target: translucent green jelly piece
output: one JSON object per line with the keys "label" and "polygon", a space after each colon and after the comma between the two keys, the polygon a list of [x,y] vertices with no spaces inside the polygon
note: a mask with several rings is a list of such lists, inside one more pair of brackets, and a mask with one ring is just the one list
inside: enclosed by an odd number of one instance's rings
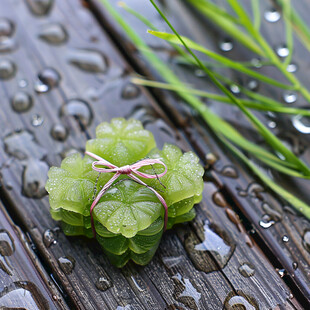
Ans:
{"label": "translucent green jelly piece", "polygon": [[155,245],[160,241],[162,235],[162,231],[152,236],[148,236],[138,235],[132,238],[125,238],[124,236],[120,235],[111,238],[107,238],[101,237],[98,233],[97,238],[98,242],[100,243],[104,250],[116,255],[121,255],[129,249],[135,253],[140,254],[144,253],[148,251]]}
{"label": "translucent green jelly piece", "polygon": [[167,229],[171,229],[174,225],[179,224],[184,222],[188,222],[194,219],[196,215],[195,209],[191,209],[190,211],[180,216],[178,216],[174,218],[169,218],[168,221],[167,225]]}
{"label": "translucent green jelly piece", "polygon": [[61,226],[64,233],[68,236],[85,236],[89,238],[93,238],[93,233],[91,229],[86,229],[85,227],[81,226],[75,226],[68,224],[64,222],[61,222]]}
{"label": "translucent green jelly piece", "polygon": [[[203,180],[202,178],[204,171],[202,167],[199,163],[199,158],[192,152],[187,152],[182,155],[182,152],[177,146],[169,144],[165,144],[162,151],[155,149],[150,152],[147,157],[154,158],[161,158],[166,165],[168,170],[166,174],[161,178],[159,183],[157,179],[143,179],[146,183],[161,192],[166,201],[169,206],[181,200],[195,196],[201,195],[203,188]],[[142,169],[141,170],[154,174],[153,169],[158,173],[163,172],[163,167],[156,163],[153,168],[148,168]],[[166,187],[164,188],[160,183],[161,182]]]}
{"label": "translucent green jelly piece", "polygon": [[88,140],[86,146],[86,150],[91,152],[105,159],[118,166],[121,166],[133,163],[145,157],[151,149],[153,149],[156,145],[154,138],[151,132],[144,129],[140,121],[132,119],[128,120],[128,121],[123,118],[113,118],[110,123],[104,122],[99,125],[96,129],[96,139]]}
{"label": "translucent green jelly piece", "polygon": [[150,226],[163,212],[163,207],[153,192],[149,189],[131,180],[123,180],[107,191],[95,208],[93,212],[96,220],[97,220],[110,231],[116,234],[121,234],[128,238],[135,236],[138,232]]}
{"label": "translucent green jelly piece", "polygon": [[142,254],[139,254],[135,253],[129,249],[123,254],[121,255],[117,255],[113,254],[108,251],[104,250],[105,253],[109,259],[112,264],[119,268],[122,268],[130,259],[136,263],[137,264],[141,265],[145,265],[149,263],[153,257],[158,247],[159,243],[159,242],[155,245],[152,248],[146,252]]}
{"label": "translucent green jelly piece", "polygon": [[195,203],[195,196],[192,196],[192,197],[184,199],[180,201],[175,203],[168,208],[168,216],[169,218],[174,217],[176,217],[184,214],[190,211],[193,207]]}
{"label": "translucent green jelly piece", "polygon": [[59,209],[55,210],[51,209],[50,212],[54,220],[61,220],[67,223],[68,224],[75,226],[84,226],[84,221],[85,217],[82,214],[70,211],[63,209]]}
{"label": "translucent green jelly piece", "polygon": [[[52,166],[48,173],[49,178],[46,184],[46,189],[49,194],[50,205],[52,209],[57,209],[61,208],[85,215],[89,215],[89,211],[94,193],[96,180],[98,176],[98,173],[92,170],[91,165],[92,160],[88,158],[82,159],[81,154],[73,154],[63,160],[60,168]],[[113,174],[101,174],[99,180],[102,183],[106,183]]]}
{"label": "translucent green jelly piece", "polygon": [[[164,221],[162,217],[160,217],[155,221],[150,225],[150,226],[145,229],[138,232],[136,236],[151,236],[156,234],[163,230],[164,225]],[[97,221],[95,221],[95,227],[97,234],[101,236],[107,238],[116,236],[115,235],[115,234],[107,230],[102,224]],[[89,229],[91,227],[90,224],[89,225],[85,225],[85,228]]]}

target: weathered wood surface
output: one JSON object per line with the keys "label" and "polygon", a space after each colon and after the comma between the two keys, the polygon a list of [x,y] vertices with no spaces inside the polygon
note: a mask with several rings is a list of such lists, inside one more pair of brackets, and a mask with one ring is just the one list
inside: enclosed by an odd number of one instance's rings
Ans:
{"label": "weathered wood surface", "polygon": [[[1,81],[0,94],[4,108],[0,113],[1,146],[0,150],[2,187],[1,196],[13,217],[18,219],[33,240],[42,261],[65,292],[71,308],[90,309],[163,309],[220,309],[236,302],[249,309],[303,309],[289,287],[280,277],[265,252],[247,232],[247,224],[259,222],[245,221],[241,222],[235,212],[242,209],[251,221],[248,212],[253,206],[253,220],[261,219],[261,201],[251,202],[251,192],[248,198],[239,198],[236,194],[236,183],[244,190],[252,178],[221,150],[210,135],[186,110],[181,111],[184,119],[189,118],[189,127],[177,130],[156,102],[145,89],[132,87],[129,81],[132,70],[103,29],[97,23],[93,15],[76,0],[55,1],[49,12],[40,16],[34,15],[26,4],[35,3],[30,0],[25,2],[4,0],[1,6],[1,15],[13,21],[17,30],[11,37],[17,44],[13,51],[0,55],[0,70],[2,59],[9,59],[17,65],[16,73],[11,79]],[[97,243],[86,239],[68,238],[59,230],[49,214],[48,200],[43,190],[48,166],[59,165],[62,156],[73,150],[83,151],[86,140],[93,136],[96,125],[115,116],[135,117],[142,120],[148,129],[152,130],[159,144],[166,142],[178,143],[185,151],[193,147],[201,155],[210,150],[218,154],[221,159],[211,174],[217,177],[218,183],[213,180],[206,182],[203,201],[197,209],[198,215],[194,222],[167,233],[153,261],[147,267],[139,267],[132,264],[120,270],[112,267],[102,253]],[[55,44],[51,44],[37,37],[50,23],[59,23],[65,28],[68,38]],[[33,107],[24,113],[16,113],[11,107],[12,97],[19,91],[27,91],[33,98]],[[57,74],[50,71],[48,80],[51,89],[45,93],[34,92],[45,88],[38,83],[38,74],[48,67],[53,68],[59,73],[61,78],[57,86]],[[103,53],[108,65],[97,54],[89,55],[93,60],[92,66],[83,63],[81,54],[77,54],[77,49]],[[223,166],[236,165],[239,176],[238,180],[224,177],[215,171],[223,171]],[[241,206],[236,206],[232,201],[220,202],[229,189],[232,195]],[[196,251],[193,247],[205,241],[206,251]],[[55,124],[63,126],[57,135],[52,130]],[[70,260],[65,267],[59,259],[64,257]],[[272,238],[276,238],[280,235],[275,231]],[[201,144],[197,146],[197,139],[201,139]],[[215,240],[209,245],[208,238]],[[252,248],[246,243],[253,243]],[[70,99],[84,100],[78,102]],[[295,251],[298,259],[299,251]]]}
{"label": "weathered wood surface", "polygon": [[[255,227],[259,235],[278,261],[275,263],[284,267],[302,292],[309,298],[309,254],[303,246],[303,237],[309,228],[309,222],[296,214],[289,208],[283,208],[283,204],[266,193],[259,194],[255,192],[258,185],[252,176],[237,165],[239,174],[237,178],[227,178],[221,173],[226,165],[232,165],[232,160],[212,140],[203,128],[199,135],[191,128],[186,133],[198,152],[204,154],[210,150],[221,158],[214,166],[212,174],[217,180],[219,185],[225,193],[232,197],[237,207]],[[181,33],[190,37],[212,49],[219,50],[218,45],[226,36],[213,28],[198,16],[192,12],[179,1],[171,1],[166,3],[164,10],[175,26]],[[276,120],[277,126],[275,133],[282,137],[297,154],[302,155],[303,159],[309,163],[308,148],[301,150],[302,146],[307,144],[307,135],[302,134],[295,129],[288,118],[280,118]],[[249,137],[253,136],[248,124],[238,109],[209,100],[208,104],[210,108],[239,128]],[[145,34],[145,27],[132,16],[115,6],[140,35],[147,39],[150,46],[155,46],[159,56],[173,66],[174,62],[171,56],[171,49],[164,43]],[[283,33],[283,26],[280,22],[274,25],[263,19],[262,30],[275,48],[284,42]],[[307,189],[309,182],[305,181],[291,180],[280,175],[273,173],[273,177],[291,191],[308,200]],[[187,70],[179,66],[175,69],[185,82],[186,81],[193,85],[199,85],[203,89],[213,90],[206,80],[200,77],[200,81]],[[140,8],[138,1],[127,1],[128,5],[144,15],[160,29],[168,29],[165,25],[158,20],[158,16],[153,13],[152,9]],[[239,44],[234,42],[234,48],[227,54],[234,59],[250,60],[255,56],[242,48]],[[283,100],[283,93],[260,84],[261,92],[273,96],[277,99]],[[304,51],[296,41],[296,51],[293,57],[292,63],[305,62]],[[268,229],[264,229],[260,224],[262,216],[268,214],[272,220],[276,220],[276,224]],[[226,74],[242,84],[247,85],[251,79],[228,71]],[[167,107],[174,103],[177,108],[182,111],[182,105],[168,94],[166,98],[168,102]],[[299,70],[298,75],[305,84],[309,84],[306,70]],[[105,16],[112,31],[118,28],[102,9],[101,13]],[[262,15],[273,6],[268,1],[262,1]],[[145,73],[144,64],[136,54],[133,61],[140,66],[140,70]],[[126,44],[125,36],[120,31],[118,35],[123,38],[119,42]],[[267,125],[271,120],[264,116],[263,120]],[[267,72],[278,78],[273,71]],[[301,265],[296,269],[296,262]],[[284,243],[283,238],[290,241]],[[245,5],[251,3],[245,1]],[[303,104],[297,101],[297,105]],[[128,49],[130,45],[124,46]],[[148,70],[151,66],[146,66]],[[195,128],[199,128],[196,123]]]}
{"label": "weathered wood surface", "polygon": [[68,309],[66,304],[37,258],[33,254],[26,236],[21,231],[18,227],[13,225],[0,200],[0,277],[1,281],[0,300],[0,309]]}

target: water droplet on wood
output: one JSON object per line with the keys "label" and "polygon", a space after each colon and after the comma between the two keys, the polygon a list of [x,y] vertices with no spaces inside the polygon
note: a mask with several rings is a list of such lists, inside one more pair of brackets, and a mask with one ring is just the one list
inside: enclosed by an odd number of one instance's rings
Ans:
{"label": "water droplet on wood", "polygon": [[33,135],[27,131],[22,131],[16,132],[10,134],[4,138],[4,144],[6,153],[20,160],[22,160],[33,157],[40,159],[47,155],[46,150],[39,145],[35,140]]}
{"label": "water droplet on wood", "polygon": [[[206,221],[203,227],[204,231],[202,235],[199,229],[198,234],[200,239],[205,241],[200,243],[194,235],[190,233],[185,240],[185,248],[188,254],[194,265],[197,269],[208,273],[219,269],[217,267],[224,268],[230,259],[233,254],[235,248],[235,244],[227,232],[222,229],[216,225]],[[212,256],[216,261],[217,265],[214,264],[212,259],[208,256]]]}
{"label": "water droplet on wood", "polygon": [[262,228],[267,229],[271,227],[271,226],[275,224],[275,221],[271,220],[268,221],[262,220],[258,222],[260,223],[259,224]]}
{"label": "water droplet on wood", "polygon": [[54,139],[58,141],[65,141],[68,135],[68,131],[66,127],[64,125],[60,124],[54,124],[51,130],[51,135],[53,138]]}
{"label": "water droplet on wood", "polygon": [[73,257],[69,256],[63,256],[58,259],[58,262],[61,269],[65,274],[71,274],[75,266],[75,259]]}
{"label": "water droplet on wood", "polygon": [[79,122],[82,127],[86,127],[89,126],[92,120],[92,112],[90,107],[88,103],[85,101],[78,99],[72,99],[62,106],[61,111],[60,113],[62,117],[67,116],[71,116],[75,118]]}
{"label": "water droplet on wood", "polygon": [[293,262],[292,265],[292,266],[295,271],[298,267],[298,263],[297,262]]}
{"label": "water droplet on wood", "polygon": [[50,308],[48,301],[44,297],[37,286],[33,283],[29,281],[18,281],[10,284],[2,289],[0,293],[0,302],[1,308],[6,309],[22,309],[45,310]]}
{"label": "water droplet on wood", "polygon": [[54,0],[26,0],[29,8],[34,15],[39,15],[39,16],[48,14],[52,7],[54,2]]}
{"label": "water droplet on wood", "polygon": [[140,93],[140,89],[135,85],[131,83],[129,83],[123,88],[122,93],[122,95],[121,95],[123,99],[133,99],[137,97]]}
{"label": "water droplet on wood", "polygon": [[62,25],[58,23],[52,23],[43,26],[39,33],[39,37],[50,44],[57,45],[64,43],[67,41],[68,37],[67,33],[63,25]]}
{"label": "water droplet on wood", "polygon": [[292,63],[287,66],[287,70],[288,72],[293,73],[297,72],[298,68],[297,64],[293,63]]}
{"label": "water droplet on wood", "polygon": [[288,92],[284,92],[283,96],[283,100],[287,103],[291,103],[289,104],[296,102],[297,98],[297,94],[293,92],[289,91]]}
{"label": "water droplet on wood", "polygon": [[33,114],[35,115],[32,115],[31,119],[31,123],[33,127],[38,127],[42,125],[44,121],[44,119],[41,115],[37,114]]}
{"label": "water droplet on wood", "polygon": [[191,309],[199,309],[199,302],[201,298],[201,294],[193,284],[191,280],[187,278],[182,277],[178,272],[176,275],[171,278],[175,281],[175,292],[174,294],[176,299]]}
{"label": "water droplet on wood", "polygon": [[255,270],[254,266],[250,263],[243,263],[238,269],[241,275],[245,277],[250,277],[254,275],[255,274]]}
{"label": "water droplet on wood", "polygon": [[56,244],[57,242],[55,234],[55,230],[49,229],[48,229],[44,231],[43,236],[43,242],[44,244],[47,248],[51,246],[52,244]]}
{"label": "water droplet on wood", "polygon": [[51,68],[44,68],[38,75],[38,79],[39,80],[35,81],[34,87],[36,92],[40,93],[44,93],[49,91],[49,90],[58,86],[61,79],[60,75],[55,69]]}
{"label": "water droplet on wood", "polygon": [[227,203],[224,197],[221,192],[220,192],[216,191],[218,192],[213,193],[212,198],[213,202],[218,206],[223,207],[223,208],[227,206]]}
{"label": "water droplet on wood", "polygon": [[239,86],[235,84],[231,84],[233,85],[230,85],[230,89],[233,94],[239,94],[241,91]]}
{"label": "water droplet on wood", "polygon": [[49,168],[46,162],[40,161],[32,158],[28,160],[28,161],[24,169],[22,179],[22,191],[23,195],[29,198],[34,198],[39,199],[46,195],[47,193],[45,189],[45,185],[47,180],[47,175]]}
{"label": "water droplet on wood", "polygon": [[266,214],[267,216],[268,214],[268,219],[270,219],[276,222],[281,221],[283,217],[282,213],[280,211],[276,210],[270,206],[267,202],[265,202],[262,204],[262,208]]}
{"label": "water droplet on wood", "polygon": [[303,236],[303,238],[302,243],[305,249],[309,252],[310,252],[310,230],[306,230]]}
{"label": "water droplet on wood", "polygon": [[224,51],[225,52],[231,51],[233,48],[233,42],[231,41],[232,40],[227,38],[225,39],[221,41],[220,40],[219,46],[220,50]]}
{"label": "water droplet on wood", "polygon": [[257,80],[250,80],[249,82],[248,80],[247,86],[249,90],[256,92],[259,88],[259,84]]}
{"label": "water droplet on wood", "polygon": [[258,69],[262,67],[262,63],[260,58],[253,58],[251,61],[251,62],[253,66],[254,67]]}
{"label": "water droplet on wood", "polygon": [[0,35],[0,53],[7,53],[12,52],[17,48],[17,44],[15,39],[14,38],[6,37],[1,37]]}
{"label": "water droplet on wood", "polygon": [[10,60],[6,59],[2,59],[1,61],[0,59],[0,79],[9,79],[15,76],[16,72],[16,65]]}
{"label": "water droplet on wood", "polygon": [[13,34],[15,30],[15,26],[14,26],[13,22],[6,18],[0,18],[0,37],[11,37]]}
{"label": "water droplet on wood", "polygon": [[277,123],[273,121],[269,121],[271,122],[267,122],[269,123],[267,124],[269,128],[273,129],[277,127]]}
{"label": "water droplet on wood", "polygon": [[26,112],[30,110],[33,104],[33,101],[31,96],[27,93],[23,91],[18,91],[13,97],[11,101],[11,105],[13,110],[19,113]]}
{"label": "water droplet on wood", "polygon": [[285,235],[282,237],[282,241],[286,243],[289,241],[289,237]]}
{"label": "water droplet on wood", "polygon": [[207,164],[211,166],[212,165],[214,165],[217,160],[217,157],[212,153],[207,153],[206,156],[206,160]]}
{"label": "water droplet on wood", "polygon": [[165,266],[169,269],[174,267],[178,265],[182,262],[182,256],[173,257],[173,256],[171,257],[162,257],[162,260]]}
{"label": "water droplet on wood", "polygon": [[281,45],[276,48],[276,52],[279,57],[283,58],[288,56],[290,52],[289,51],[289,50],[286,45],[283,44]]}
{"label": "water droplet on wood", "polygon": [[233,292],[229,293],[224,302],[224,309],[227,310],[243,309],[246,310],[258,310],[260,309],[258,305],[256,300],[252,297],[245,294],[241,291],[237,290],[237,296],[235,292]]}
{"label": "water droplet on wood", "polygon": [[304,134],[309,134],[310,132],[310,118],[300,115],[295,115],[294,117],[293,115],[292,122],[293,126],[300,132]]}
{"label": "water droplet on wood", "polygon": [[93,72],[102,73],[106,71],[107,69],[107,62],[104,56],[104,55],[99,52],[94,50],[80,49],[72,49],[68,51],[67,56],[68,61],[80,69],[89,72]]}
{"label": "water droplet on wood", "polygon": [[220,173],[224,176],[227,177],[234,178],[238,178],[238,173],[235,167],[231,166],[225,166],[221,171]]}
{"label": "water droplet on wood", "polygon": [[279,274],[282,279],[287,273],[285,269],[276,269]]}
{"label": "water droplet on wood", "polygon": [[23,88],[27,87],[28,83],[26,79],[22,79],[18,82],[18,86],[21,88]]}
{"label": "water droplet on wood", "polygon": [[100,276],[97,280],[95,284],[96,288],[101,291],[105,291],[113,286],[113,285],[111,281],[111,279],[106,276]]}
{"label": "water droplet on wood", "polygon": [[9,232],[3,229],[0,229],[0,255],[3,256],[11,256],[14,252],[15,250],[14,241]]}
{"label": "water droplet on wood", "polygon": [[278,11],[274,8],[271,8],[269,9],[264,12],[264,16],[265,20],[271,23],[274,23],[280,20],[281,16],[280,12]]}

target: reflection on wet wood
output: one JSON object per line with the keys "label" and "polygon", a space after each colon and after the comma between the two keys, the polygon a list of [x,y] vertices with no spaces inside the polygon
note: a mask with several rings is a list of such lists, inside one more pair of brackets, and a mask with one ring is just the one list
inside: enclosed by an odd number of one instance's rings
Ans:
{"label": "reflection on wet wood", "polygon": [[[5,57],[0,56],[1,97],[5,106],[0,112],[1,147],[1,195],[12,215],[20,221],[33,240],[42,261],[51,272],[53,278],[64,291],[72,307],[83,309],[217,309],[242,306],[252,309],[262,309],[275,308],[279,305],[288,309],[302,309],[290,290],[250,233],[249,222],[236,213],[238,209],[232,199],[240,192],[245,214],[253,207],[254,219],[260,219],[262,210],[251,202],[252,196],[260,198],[262,190],[257,186],[248,186],[253,180],[237,163],[228,158],[212,136],[184,107],[178,113],[179,105],[175,98],[164,94],[163,98],[171,104],[163,110],[147,91],[130,83],[130,76],[133,72],[104,30],[97,23],[92,12],[74,0],[40,2],[29,0],[22,2],[5,0],[2,13],[14,26],[7,34],[12,43],[7,43]],[[47,169],[52,165],[59,165],[62,158],[74,152],[83,152],[86,140],[94,136],[96,126],[102,121],[116,116],[135,117],[143,122],[147,129],[152,130],[160,147],[166,142],[178,144],[184,150],[195,149],[202,157],[207,153],[214,153],[220,159],[214,163],[210,182],[206,182],[203,201],[197,209],[198,215],[194,222],[167,233],[153,261],[144,268],[131,264],[121,270],[111,266],[94,240],[66,237],[58,226],[50,217],[48,200],[44,188]],[[179,120],[188,124],[178,131],[166,115],[171,115],[171,106],[178,115],[172,119],[177,126]],[[227,196],[229,185],[235,191]],[[270,196],[274,205],[279,203]]]}
{"label": "reflection on wet wood", "polygon": [[33,254],[26,237],[18,227],[14,226],[4,208],[2,202],[0,202],[0,267],[1,281],[0,302],[1,308],[10,309],[36,309],[40,310],[51,309],[67,309],[66,304],[55,286],[51,281],[40,263]]}

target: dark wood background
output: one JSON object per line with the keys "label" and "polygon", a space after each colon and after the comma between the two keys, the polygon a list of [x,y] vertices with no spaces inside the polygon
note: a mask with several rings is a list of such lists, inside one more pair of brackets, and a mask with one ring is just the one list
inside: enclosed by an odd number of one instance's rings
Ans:
{"label": "dark wood background", "polygon": [[[0,30],[11,25],[11,30],[0,38],[0,75],[5,73],[6,79],[1,79],[0,141],[0,200],[0,267],[1,279],[0,308],[53,309],[219,309],[308,309],[310,304],[309,273],[309,222],[263,187],[254,176],[228,153],[195,113],[171,93],[145,89],[131,84],[130,80],[136,73],[156,77],[151,65],[141,56],[118,26],[96,0],[85,1],[73,0],[43,1],[41,6],[34,0],[2,0],[0,4]],[[49,214],[48,198],[44,189],[47,171],[50,166],[59,165],[63,157],[72,152],[83,152],[87,139],[94,136],[96,125],[117,116],[138,118],[154,133],[157,142],[161,147],[165,142],[178,144],[184,151],[193,150],[198,154],[206,168],[204,199],[196,208],[197,216],[194,221],[166,233],[152,262],[144,268],[130,263],[120,270],[110,265],[97,242],[82,238],[66,237]],[[161,1],[164,10],[180,32],[216,50],[225,35],[203,20],[199,14],[179,0]],[[145,26],[123,11],[111,0],[127,21],[170,66],[186,81],[208,90],[216,91],[206,78],[190,68],[176,64],[170,46],[147,35]],[[295,130],[288,118],[269,119],[265,114],[259,116],[266,124],[273,120],[278,125],[273,129],[310,164],[308,136]],[[247,136],[261,144],[247,122],[236,108],[208,101],[210,107],[241,130]],[[293,60],[299,67],[297,74],[305,84],[309,86],[308,71],[310,59],[296,39],[296,45]],[[309,202],[308,182],[286,178],[271,171],[273,177]],[[147,1],[127,0],[128,4],[142,13],[162,30],[168,30]],[[282,21],[272,24],[263,19],[262,30],[275,47],[284,42]],[[227,54],[234,59],[250,59],[254,57],[234,41],[234,48]],[[283,93],[261,84],[258,90],[282,101]],[[249,78],[227,71],[226,75],[247,85]],[[307,1],[299,1],[295,6],[306,17]],[[206,154],[214,154],[218,160],[208,169]],[[270,1],[261,1],[262,14],[273,6]],[[195,246],[205,241],[207,251],[196,251]],[[259,224],[268,217],[271,227],[264,228]],[[296,106],[302,106],[306,103],[297,99]],[[268,68],[268,74],[278,76]]]}

